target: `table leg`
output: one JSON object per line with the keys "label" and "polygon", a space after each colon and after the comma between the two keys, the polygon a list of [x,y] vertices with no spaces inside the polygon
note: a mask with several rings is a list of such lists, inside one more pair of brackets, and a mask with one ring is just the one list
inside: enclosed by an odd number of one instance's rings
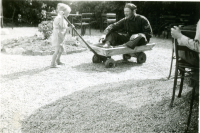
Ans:
{"label": "table leg", "polygon": [[81,35],[84,36],[85,34],[85,30],[86,30],[85,26],[82,26],[81,31]]}

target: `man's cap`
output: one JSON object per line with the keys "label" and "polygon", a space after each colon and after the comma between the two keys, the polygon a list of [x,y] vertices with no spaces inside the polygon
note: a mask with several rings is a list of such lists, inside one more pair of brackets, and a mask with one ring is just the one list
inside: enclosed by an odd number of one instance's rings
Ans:
{"label": "man's cap", "polygon": [[131,3],[127,3],[124,8],[128,8],[132,10],[132,11],[138,8],[137,7],[137,6]]}

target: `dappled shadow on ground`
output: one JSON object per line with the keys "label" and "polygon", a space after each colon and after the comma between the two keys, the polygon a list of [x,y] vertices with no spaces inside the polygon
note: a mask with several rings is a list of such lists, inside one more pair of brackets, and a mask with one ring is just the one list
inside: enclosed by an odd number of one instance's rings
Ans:
{"label": "dappled shadow on ground", "polygon": [[[26,119],[22,121],[22,133],[33,132],[39,132],[48,133],[53,132],[60,133],[64,133],[68,132],[73,133],[84,132],[91,133],[95,132],[98,133],[131,132],[137,133],[142,132],[178,132],[180,133],[184,131],[188,114],[189,104],[188,100],[190,97],[191,93],[187,91],[183,92],[182,98],[176,98],[173,109],[169,108],[171,93],[172,80],[156,79],[150,80],[129,80],[116,83],[110,83],[93,86],[86,88],[83,90],[61,98],[54,102],[40,108]],[[198,131],[198,99],[195,99],[195,106],[193,112],[190,131],[194,132]]]}
{"label": "dappled shadow on ground", "polygon": [[137,63],[132,61],[132,60],[127,61],[121,60],[117,60],[116,59],[115,64],[116,62],[115,67],[111,68],[105,68],[105,64],[103,63],[83,63],[79,65],[72,67],[75,68],[79,71],[83,72],[94,73],[92,72],[96,73],[97,71],[100,72],[106,72],[108,71],[114,73],[119,73],[124,72],[131,69],[133,67],[139,67],[143,64],[137,64]]}
{"label": "dappled shadow on ground", "polygon": [[7,80],[12,80],[20,78],[22,76],[31,75],[38,74],[39,73],[47,70],[51,68],[48,66],[46,67],[34,69],[29,70],[25,71],[18,72],[5,75],[2,75],[1,78]]}

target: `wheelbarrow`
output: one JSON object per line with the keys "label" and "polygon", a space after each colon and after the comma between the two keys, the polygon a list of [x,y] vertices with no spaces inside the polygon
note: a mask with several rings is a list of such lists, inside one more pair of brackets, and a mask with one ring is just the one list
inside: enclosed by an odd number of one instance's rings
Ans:
{"label": "wheelbarrow", "polygon": [[111,58],[111,56],[116,55],[122,54],[123,59],[126,60],[130,59],[132,57],[136,57],[137,59],[137,63],[141,63],[140,64],[145,62],[147,57],[146,58],[146,53],[145,55],[144,51],[152,50],[152,49],[155,45],[155,43],[150,43],[146,45],[138,46],[137,46],[133,49],[127,47],[123,45],[111,48],[106,48],[100,47],[93,45],[89,45],[82,37],[77,31],[74,26],[68,19],[64,17],[67,22],[71,25],[73,29],[76,33],[82,40],[86,45],[94,54],[92,58],[92,62],[95,63],[104,63],[106,68],[110,68],[115,66],[115,62],[114,59]]}
{"label": "wheelbarrow", "polygon": [[143,52],[145,51],[152,50],[152,49],[155,45],[155,43],[148,43],[150,44],[139,46],[137,46],[133,49],[127,47],[123,45],[117,46],[118,47],[109,48],[105,48],[93,45],[90,45],[94,51],[98,54],[98,56],[94,54],[92,60],[93,63],[99,63],[103,62],[104,63],[106,68],[114,67],[115,66],[115,62],[114,59],[111,58],[111,56],[118,55],[122,55],[123,60],[127,61],[129,59],[132,57],[138,58],[137,59],[137,63],[140,64],[145,63],[147,58],[145,53]]}

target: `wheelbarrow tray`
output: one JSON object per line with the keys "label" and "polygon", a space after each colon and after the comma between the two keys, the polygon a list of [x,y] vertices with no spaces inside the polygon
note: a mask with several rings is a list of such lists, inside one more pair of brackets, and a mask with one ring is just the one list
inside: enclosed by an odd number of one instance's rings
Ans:
{"label": "wheelbarrow tray", "polygon": [[106,57],[115,55],[126,54],[138,53],[140,52],[152,50],[152,49],[155,45],[155,43],[151,43],[144,45],[140,46],[136,46],[134,49],[128,48],[129,47],[123,45],[114,47],[112,48],[106,48],[93,45],[90,45],[93,50],[99,55],[106,56]]}

